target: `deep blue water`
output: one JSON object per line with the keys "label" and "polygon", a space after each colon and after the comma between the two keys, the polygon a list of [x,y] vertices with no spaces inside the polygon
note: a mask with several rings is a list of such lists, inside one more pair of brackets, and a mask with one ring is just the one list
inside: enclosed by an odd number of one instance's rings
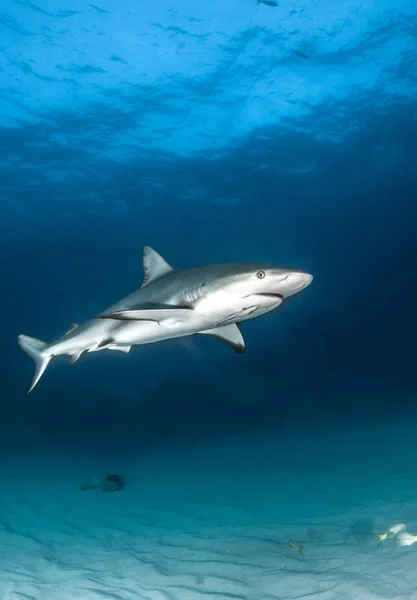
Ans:
{"label": "deep blue water", "polygon": [[[246,431],[282,430],[290,422],[308,422],[311,429],[327,420],[356,422],[412,414],[416,411],[417,267],[417,134],[416,11],[412,3],[386,3],[381,7],[340,5],[333,16],[312,3],[292,13],[288,4],[274,9],[251,2],[213,5],[213,13],[203,3],[172,5],[124,2],[94,6],[80,0],[65,11],[46,1],[36,4],[6,0],[0,19],[3,37],[0,148],[0,234],[2,341],[1,349],[3,450],[30,441],[31,431],[59,447],[76,448],[185,446]],[[247,351],[241,357],[215,339],[203,338],[166,342],[137,348],[128,356],[104,352],[83,357],[73,366],[55,359],[30,397],[25,395],[33,365],[16,344],[19,332],[49,341],[63,334],[70,322],[82,322],[142,284],[141,247],[150,244],[175,267],[231,260],[261,260],[294,266],[314,273],[314,284],[276,311],[242,325]],[[295,55],[293,49],[303,49],[308,58]],[[278,32],[294,36],[277,41]],[[356,21],[345,21],[354,9]]]}
{"label": "deep blue water", "polygon": [[[71,600],[139,600],[282,599],[375,600],[416,598],[417,457],[417,4],[415,0],[265,2],[261,0],[99,0],[97,5],[84,0],[1,0],[0,5],[0,376],[0,600]],[[143,284],[142,246],[152,246],[175,268],[227,261],[258,261],[285,265],[314,274],[313,283],[274,311],[240,325],[247,349],[241,356],[216,338],[198,335],[133,348],[129,355],[107,351],[82,355],[73,366],[63,357],[54,358],[31,395],[26,394],[34,366],[17,343],[19,333],[50,342],[64,334],[71,323],[83,323]],[[104,475],[117,473],[128,483],[121,493],[100,493]],[[374,534],[388,534],[380,547]]]}

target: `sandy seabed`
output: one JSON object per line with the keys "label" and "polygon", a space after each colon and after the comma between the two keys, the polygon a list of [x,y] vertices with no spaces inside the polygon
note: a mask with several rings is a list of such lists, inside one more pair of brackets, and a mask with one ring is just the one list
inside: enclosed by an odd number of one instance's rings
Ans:
{"label": "sandy seabed", "polygon": [[[307,429],[235,437],[180,450],[169,449],[150,454],[110,452],[101,455],[30,451],[1,457],[2,484],[0,495],[0,600],[215,600],[224,599],[271,600],[309,599],[334,600],[417,599],[417,544],[401,548],[392,538],[378,546],[372,532],[383,532],[393,523],[404,520],[409,531],[417,534],[417,424],[409,421],[356,426],[325,425],[313,433]],[[111,493],[79,490],[85,479],[113,472],[124,474],[129,482],[123,491]],[[303,556],[288,545],[290,539],[304,546]]]}

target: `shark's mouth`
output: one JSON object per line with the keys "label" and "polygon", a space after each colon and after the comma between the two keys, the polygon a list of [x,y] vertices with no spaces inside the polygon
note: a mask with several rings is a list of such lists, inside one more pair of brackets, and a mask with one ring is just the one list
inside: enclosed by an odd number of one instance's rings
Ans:
{"label": "shark's mouth", "polygon": [[260,296],[272,298],[274,298],[278,300],[283,300],[284,298],[282,294],[272,293],[259,293],[256,295]]}

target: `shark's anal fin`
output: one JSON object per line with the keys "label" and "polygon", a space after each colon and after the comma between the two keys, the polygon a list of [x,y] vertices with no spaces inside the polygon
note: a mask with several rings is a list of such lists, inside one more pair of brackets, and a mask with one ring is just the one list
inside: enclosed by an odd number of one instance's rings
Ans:
{"label": "shark's anal fin", "polygon": [[183,320],[188,318],[193,308],[188,308],[173,306],[169,308],[163,308],[135,310],[124,310],[101,314],[98,318],[105,319],[130,320],[154,321],[158,323],[166,319]]}
{"label": "shark's anal fin", "polygon": [[144,280],[142,286],[143,287],[156,280],[164,276],[174,270],[154,249],[148,246],[144,246],[142,253],[144,274]]}
{"label": "shark's anal fin", "polygon": [[241,354],[245,351],[245,343],[242,335],[237,325],[235,324],[230,324],[228,325],[220,326],[213,329],[203,331],[199,332],[199,334],[215,336],[222,340],[237,352]]}
{"label": "shark's anal fin", "polygon": [[74,364],[80,357],[83,352],[77,352],[79,353],[75,353],[71,355],[70,354],[69,362],[70,364]]}

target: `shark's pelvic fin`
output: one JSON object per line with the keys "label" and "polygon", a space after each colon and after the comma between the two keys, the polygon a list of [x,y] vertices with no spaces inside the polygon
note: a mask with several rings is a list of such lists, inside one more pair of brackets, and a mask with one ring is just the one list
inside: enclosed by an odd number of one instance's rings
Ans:
{"label": "shark's pelvic fin", "polygon": [[19,345],[33,360],[35,364],[35,372],[31,383],[28,389],[28,393],[33,390],[33,389],[38,382],[53,356],[45,351],[47,350],[48,344],[40,340],[24,335],[18,335],[18,341]]}
{"label": "shark's pelvic fin", "polygon": [[212,329],[199,332],[199,334],[215,336],[222,340],[237,352],[241,354],[245,351],[245,343],[242,335],[237,325],[235,324],[231,324],[222,326]]}
{"label": "shark's pelvic fin", "polygon": [[112,345],[105,349],[116,351],[119,351],[123,353],[127,354],[130,352],[131,348],[131,346],[124,346]]}
{"label": "shark's pelvic fin", "polygon": [[123,346],[111,343],[111,344],[100,346],[102,345],[97,345],[93,346],[87,350],[88,353],[95,352],[103,350],[109,350],[118,351],[122,352],[126,354],[130,352],[131,348],[131,346]]}
{"label": "shark's pelvic fin", "polygon": [[168,273],[174,270],[154,249],[148,246],[144,246],[142,253],[144,274],[144,280],[142,286],[143,287],[156,280],[162,277]]}
{"label": "shark's pelvic fin", "polygon": [[154,321],[158,323],[166,319],[182,320],[187,318],[193,309],[175,306],[167,308],[144,309],[130,310],[123,310],[99,315],[99,318],[105,319],[109,318],[119,320],[133,320]]}
{"label": "shark's pelvic fin", "polygon": [[97,349],[103,349],[114,344],[114,340],[115,341],[113,337],[110,337],[103,340],[97,345]]}

